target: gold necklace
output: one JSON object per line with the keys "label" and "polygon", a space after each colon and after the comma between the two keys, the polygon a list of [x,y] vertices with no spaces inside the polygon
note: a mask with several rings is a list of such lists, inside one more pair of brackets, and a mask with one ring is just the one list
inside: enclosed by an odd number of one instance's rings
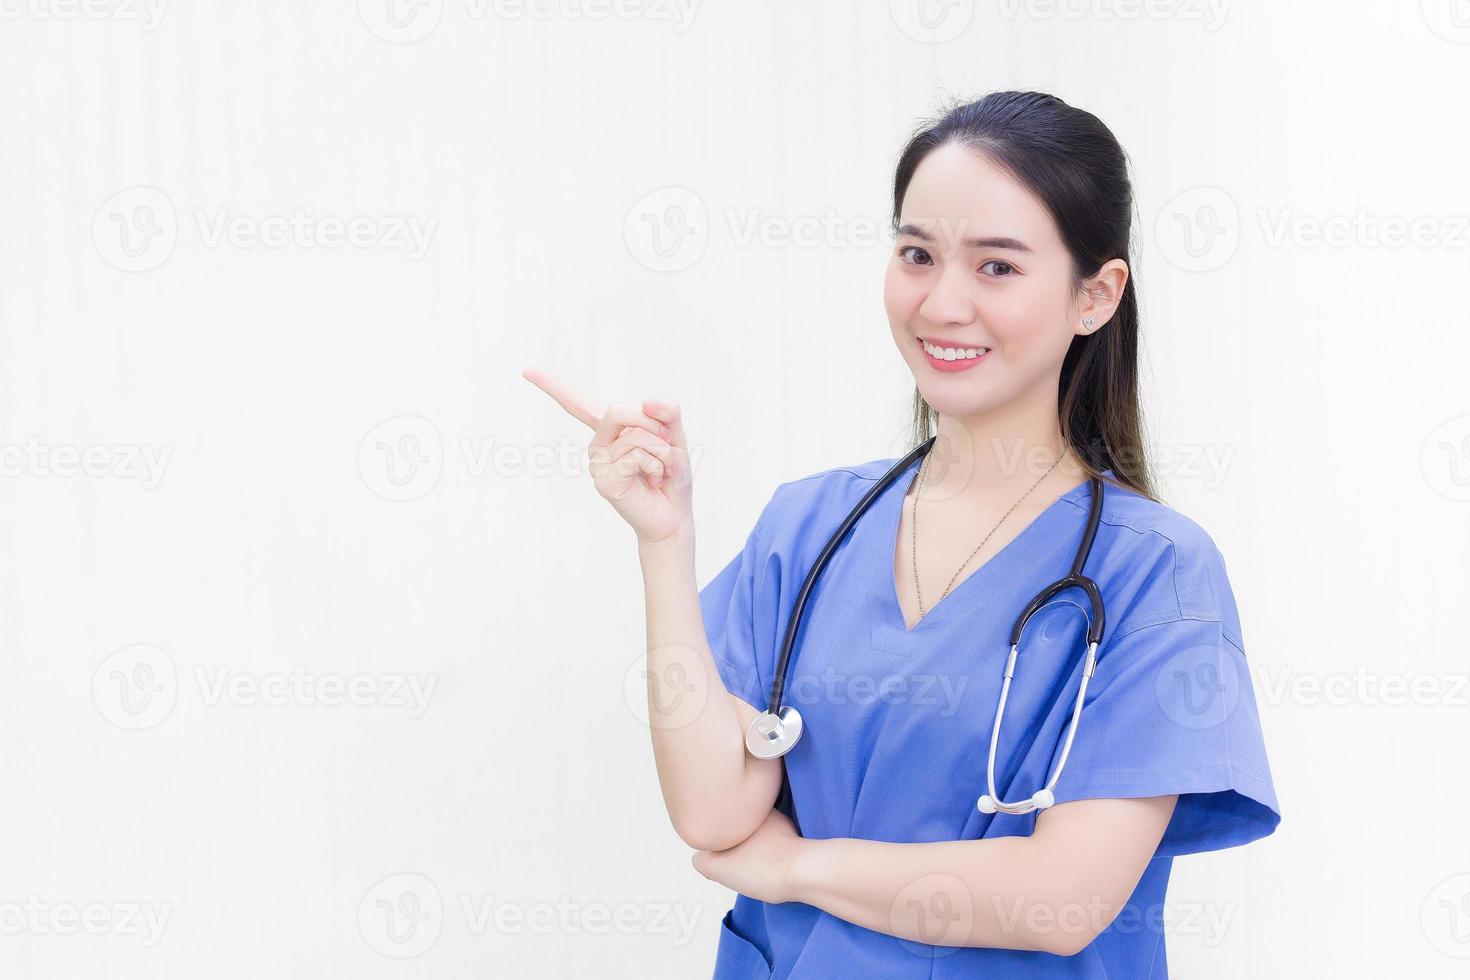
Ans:
{"label": "gold necklace", "polygon": [[[1007,511],[995,524],[976,548],[955,573],[937,601],[942,602],[963,570],[981,549],[1004,520],[1035,487],[1052,472],[1066,454],[1065,446],[1057,459]],[[919,499],[924,481],[929,457],[927,453],[919,470],[919,482],[912,511],[911,542],[915,589],[919,610],[919,622],[924,617],[925,613],[919,582],[917,562],[917,514]]]}

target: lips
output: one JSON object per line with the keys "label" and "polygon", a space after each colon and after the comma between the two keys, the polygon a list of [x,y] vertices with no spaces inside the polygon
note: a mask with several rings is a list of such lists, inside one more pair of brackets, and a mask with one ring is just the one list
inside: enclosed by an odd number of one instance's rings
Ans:
{"label": "lips", "polygon": [[[959,347],[950,342],[935,346],[957,351],[953,357],[936,356],[930,351],[923,338],[916,338],[926,362],[936,370],[943,372],[955,372],[968,370],[987,360],[991,349],[982,345],[976,345],[971,348]],[[971,357],[957,352],[973,348],[979,352],[977,356]]]}
{"label": "lips", "polygon": [[919,337],[918,339],[921,344],[929,344],[942,349],[954,349],[961,351],[972,349],[982,352],[989,350],[991,346],[978,343],[969,343],[948,339],[942,339]]}

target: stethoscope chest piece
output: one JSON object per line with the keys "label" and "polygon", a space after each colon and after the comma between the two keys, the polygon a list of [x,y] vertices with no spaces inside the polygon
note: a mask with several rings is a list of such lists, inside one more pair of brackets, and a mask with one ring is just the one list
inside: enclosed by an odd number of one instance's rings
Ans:
{"label": "stethoscope chest piece", "polygon": [[786,754],[797,742],[802,734],[803,724],[800,713],[791,705],[783,705],[777,714],[764,710],[752,719],[745,736],[746,747],[753,756],[763,759],[773,759]]}
{"label": "stethoscope chest piece", "polygon": [[[1010,649],[993,722],[986,769],[986,791],[975,803],[980,813],[1022,815],[1054,806],[1056,788],[1079,725],[1089,679],[1093,675],[1104,630],[1105,609],[1100,589],[1084,572],[1101,520],[1103,505],[1103,481],[1095,475],[1090,480],[1091,498],[1086,522],[1069,574],[1040,590],[1022,610],[1011,630]],[[1022,634],[1030,618],[1056,595],[1074,587],[1086,593],[1090,615],[1087,633],[1087,650],[1066,736],[1053,772],[1043,787],[1024,800],[1008,802],[1001,799],[996,789],[995,764],[1003,716],[1018,657]],[[937,435],[914,449],[893,466],[864,494],[824,545],[802,583],[789,618],[774,673],[768,707],[753,718],[744,736],[747,749],[752,756],[766,760],[781,757],[792,749],[802,736],[803,722],[798,710],[781,702],[802,617],[819,575],[841,542],[868,507],[913,463],[923,457],[935,443]]]}

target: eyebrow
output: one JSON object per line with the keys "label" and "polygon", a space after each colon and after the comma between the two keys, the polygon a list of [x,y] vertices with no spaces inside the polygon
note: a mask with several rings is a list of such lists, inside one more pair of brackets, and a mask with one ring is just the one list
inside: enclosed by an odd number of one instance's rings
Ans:
{"label": "eyebrow", "polygon": [[[965,239],[964,243],[967,247],[980,249],[989,248],[995,248],[1027,253],[1032,251],[1026,244],[1017,239],[1006,237],[982,237]],[[935,239],[929,234],[917,225],[907,223],[900,226],[897,233],[901,236],[906,235],[915,237],[923,241],[932,243]]]}

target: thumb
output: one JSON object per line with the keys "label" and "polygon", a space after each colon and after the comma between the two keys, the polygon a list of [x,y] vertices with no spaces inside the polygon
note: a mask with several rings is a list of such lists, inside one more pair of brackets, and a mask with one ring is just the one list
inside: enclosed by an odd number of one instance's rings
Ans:
{"label": "thumb", "polygon": [[671,445],[687,451],[688,447],[683,425],[680,407],[676,401],[664,399],[643,399],[642,406],[645,413],[665,424],[669,430],[665,436]]}

